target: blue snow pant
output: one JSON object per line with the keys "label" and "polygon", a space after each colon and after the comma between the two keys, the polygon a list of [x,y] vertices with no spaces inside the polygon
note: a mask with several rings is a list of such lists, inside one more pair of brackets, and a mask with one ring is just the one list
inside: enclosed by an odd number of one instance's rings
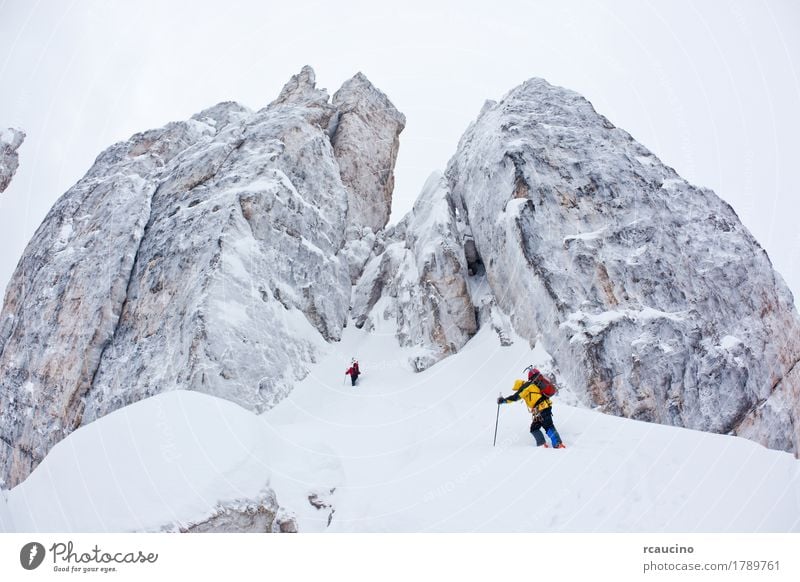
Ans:
{"label": "blue snow pant", "polygon": [[546,440],[541,431],[542,427],[550,439],[553,447],[555,447],[561,443],[560,437],[554,426],[552,415],[552,409],[548,407],[535,416],[531,425],[530,430],[536,441],[536,446],[542,446],[546,444]]}

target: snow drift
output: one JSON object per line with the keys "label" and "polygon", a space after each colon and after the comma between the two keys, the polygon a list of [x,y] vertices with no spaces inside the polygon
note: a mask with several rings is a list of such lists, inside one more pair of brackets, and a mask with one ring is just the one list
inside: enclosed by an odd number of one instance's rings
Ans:
{"label": "snow drift", "polygon": [[23,484],[8,492],[8,513],[0,515],[0,528],[6,531],[73,532],[178,531],[202,530],[204,525],[225,515],[238,524],[228,524],[231,531],[277,531],[288,522],[269,487],[270,475],[264,429],[255,416],[231,402],[188,391],[175,391],[147,399],[110,414],[73,434],[55,446],[42,465],[35,470]]}

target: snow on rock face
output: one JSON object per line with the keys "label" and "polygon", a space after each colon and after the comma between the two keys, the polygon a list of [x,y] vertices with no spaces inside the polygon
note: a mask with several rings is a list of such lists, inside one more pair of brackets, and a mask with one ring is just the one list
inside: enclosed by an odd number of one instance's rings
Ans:
{"label": "snow on rock face", "polygon": [[21,145],[26,137],[25,133],[20,130],[12,128],[0,131],[0,193],[4,192],[9,185],[18,167],[18,149]]}
{"label": "snow on rock face", "polygon": [[477,331],[477,322],[466,279],[468,270],[451,194],[442,175],[434,173],[427,181],[412,210],[385,240],[385,250],[372,257],[354,291],[352,314],[358,327],[379,328],[384,320],[391,320],[396,326],[396,333],[401,346],[420,346],[423,352],[413,358],[412,365],[418,371],[426,369],[444,357],[458,351]]}
{"label": "snow on rock face", "polygon": [[790,292],[757,242],[742,225],[733,210],[711,191],[688,184],[629,135],[595,112],[590,103],[576,93],[533,79],[511,91],[500,103],[488,102],[464,136],[446,171],[451,189],[467,219],[498,305],[511,316],[516,331],[533,342],[540,334],[572,389],[590,403],[622,416],[716,432],[741,434],[775,449],[800,451],[800,374],[795,366],[800,358],[800,325]]}
{"label": "snow on rock face", "polygon": [[[346,198],[324,129],[307,121],[318,116],[318,108],[274,104],[250,117],[242,128],[233,128],[225,144],[188,153],[154,195],[150,223],[129,283],[128,296],[114,339],[98,369],[87,406],[88,421],[128,403],[172,387],[188,388],[224,397],[260,413],[286,395],[294,382],[306,374],[302,363],[314,360],[322,339],[337,340],[346,319],[349,296],[348,266],[335,257],[343,242]],[[192,188],[187,188],[183,175],[197,167],[219,167],[215,174]],[[129,386],[131,377],[137,378],[138,393]],[[197,159],[216,155],[216,164]]]}
{"label": "snow on rock face", "polygon": [[258,413],[269,408],[286,395],[327,342],[339,339],[350,302],[350,263],[339,256],[345,241],[348,197],[329,136],[336,111],[324,90],[315,89],[313,70],[306,66],[268,107],[254,113],[234,103],[222,103],[181,122],[139,134],[102,152],[89,172],[55,204],[29,244],[8,287],[0,327],[0,486],[14,486],[27,476],[52,446],[74,429],[130,403],[167,390],[191,389],[226,398]]}
{"label": "snow on rock face", "polygon": [[203,133],[189,124],[172,124],[162,129],[139,134],[125,143],[116,144],[100,155],[89,173],[58,200],[32,238],[8,286],[0,322],[0,440],[2,470],[0,481],[11,487],[25,477],[53,445],[82,422],[83,396],[90,388],[105,347],[111,342],[125,300],[129,276],[149,217],[151,197],[158,184],[154,176],[181,149],[203,139]]}
{"label": "snow on rock face", "polygon": [[386,225],[390,216],[394,177],[394,168],[399,146],[399,136],[405,125],[405,118],[381,91],[374,87],[362,73],[358,73],[343,84],[333,97],[332,101],[338,112],[331,127],[334,152],[340,167],[342,180],[348,190],[348,225],[359,227],[364,226],[376,232]]}

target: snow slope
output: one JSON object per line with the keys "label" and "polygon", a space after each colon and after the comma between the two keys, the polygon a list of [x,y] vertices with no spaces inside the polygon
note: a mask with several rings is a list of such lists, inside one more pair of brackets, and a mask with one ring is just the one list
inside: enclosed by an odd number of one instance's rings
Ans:
{"label": "snow slope", "polygon": [[55,446],[40,466],[20,485],[7,492],[10,516],[0,511],[0,530],[35,531],[154,531],[178,529],[210,517],[220,504],[266,498],[267,505],[274,506],[268,486],[270,470],[263,462],[266,458],[263,425],[256,416],[231,402],[191,391],[172,391],[129,405],[75,432]]}
{"label": "snow slope", "polygon": [[[457,354],[418,374],[410,371],[408,352],[397,348],[393,330],[359,331],[350,326],[287,399],[260,417],[209,395],[183,391],[162,394],[128,406],[80,429],[58,444],[29,478],[9,493],[9,508],[0,508],[0,529],[23,531],[107,531],[157,529],[168,523],[197,522],[219,503],[255,495],[267,485],[276,493],[277,503],[295,514],[300,531],[442,531],[577,532],[636,531],[800,531],[800,463],[790,454],[764,448],[750,440],[628,420],[570,406],[572,394],[560,394],[555,405],[555,421],[568,450],[536,449],[528,432],[529,417],[520,402],[501,407],[496,448],[492,444],[498,391],[508,395],[512,381],[527,364],[548,359],[519,338],[505,348],[488,325]],[[343,374],[352,356],[358,356],[364,374],[354,389]],[[172,454],[164,457],[165,441]]]}
{"label": "snow slope", "polygon": [[[286,400],[264,416],[286,451],[272,464],[275,478],[294,480],[296,489],[336,490],[327,499],[335,510],[329,531],[800,531],[800,463],[789,454],[768,449],[744,439],[634,421],[555,403],[555,423],[569,449],[536,449],[528,432],[529,416],[521,403],[502,405],[496,448],[492,444],[498,391],[508,396],[513,379],[528,363],[545,359],[547,355],[530,351],[523,340],[501,348],[496,335],[487,326],[457,354],[414,376],[404,369],[390,334],[374,337],[348,330],[343,341]],[[356,389],[336,383],[352,353],[359,356],[364,375]],[[300,531],[318,530],[326,526],[328,509],[297,511]],[[279,501],[295,510],[304,506],[288,500],[283,487],[274,482]]]}

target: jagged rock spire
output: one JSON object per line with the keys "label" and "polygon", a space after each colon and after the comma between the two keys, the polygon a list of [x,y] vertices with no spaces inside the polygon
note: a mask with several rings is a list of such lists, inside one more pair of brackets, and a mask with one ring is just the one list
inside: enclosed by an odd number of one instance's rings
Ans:
{"label": "jagged rock spire", "polygon": [[394,169],[399,147],[399,135],[405,126],[405,116],[397,110],[385,94],[376,88],[363,73],[359,72],[343,84],[333,97],[333,104],[337,111],[338,118],[331,139],[336,157],[340,167],[342,180],[348,191],[348,225],[368,228],[376,232],[385,226],[389,220],[394,186]]}
{"label": "jagged rock spire", "polygon": [[329,96],[325,89],[316,89],[316,78],[315,73],[312,67],[305,65],[300,72],[292,76],[282,89],[279,95],[270,105],[271,106],[282,104],[318,104],[327,103]]}

